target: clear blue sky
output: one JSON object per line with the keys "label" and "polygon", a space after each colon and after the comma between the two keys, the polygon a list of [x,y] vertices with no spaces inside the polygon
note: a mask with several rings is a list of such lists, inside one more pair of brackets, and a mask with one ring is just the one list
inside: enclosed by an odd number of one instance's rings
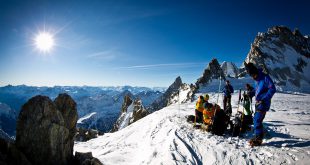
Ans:
{"label": "clear blue sky", "polygon": [[[214,57],[222,61],[233,61],[239,66],[245,58],[255,37],[258,32],[266,32],[269,27],[276,25],[284,25],[293,28],[298,27],[303,34],[310,34],[309,2],[297,0],[291,1],[253,1],[249,0],[241,1],[170,1],[166,0],[160,1],[136,1],[132,0],[124,1],[115,0],[107,1],[88,1],[84,0],[64,1],[33,1],[25,0],[21,1],[4,0],[0,1],[0,87],[9,84],[17,85],[21,84],[42,86],[65,85],[81,85],[104,86],[108,85],[157,86],[169,86],[179,74],[185,82],[192,83],[201,75],[208,62]],[[39,52],[33,42],[35,36],[44,29],[54,35],[55,45],[49,53]]]}

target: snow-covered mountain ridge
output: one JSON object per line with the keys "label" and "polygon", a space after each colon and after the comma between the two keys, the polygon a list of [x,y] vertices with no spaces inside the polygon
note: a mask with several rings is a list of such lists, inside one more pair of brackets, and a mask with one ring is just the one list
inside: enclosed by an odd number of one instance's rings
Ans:
{"label": "snow-covered mountain ridge", "polygon": [[270,74],[276,84],[278,90],[285,91],[310,92],[310,40],[308,37],[304,36],[296,29],[292,32],[289,28],[282,26],[276,26],[271,28],[265,33],[258,33],[245,60],[247,62],[252,62],[258,66],[262,67],[264,70]]}
{"label": "snow-covered mountain ridge", "polygon": [[[276,86],[278,91],[287,92],[299,92],[310,93],[310,40],[308,36],[304,36],[297,30],[292,31],[288,28],[283,26],[276,26],[268,29],[267,33],[258,33],[255,39],[245,60],[245,62],[253,62],[257,67],[262,69],[271,76]],[[213,58],[207,66],[202,75],[196,82],[197,89],[208,88],[207,91],[217,91],[212,86],[212,84],[217,83],[218,85],[220,79],[223,80],[231,80],[236,84],[232,84],[233,86],[244,82],[244,80],[249,78],[245,71],[244,65],[242,64],[239,69],[233,62],[228,62],[224,61],[220,67],[220,65],[216,58]],[[253,82],[246,82],[254,85]],[[240,87],[244,89],[244,86]]]}
{"label": "snow-covered mountain ridge", "polygon": [[[169,164],[307,164],[310,154],[310,143],[309,128],[310,114],[308,106],[310,103],[310,94],[288,94],[276,93],[273,99],[271,109],[267,114],[265,120],[265,126],[271,135],[272,139],[265,139],[263,146],[255,148],[250,148],[247,143],[250,137],[247,135],[241,138],[230,138],[230,135],[218,136],[199,130],[193,129],[192,125],[186,122],[185,116],[194,113],[195,102],[191,102],[179,104],[174,104],[153,113],[147,116],[119,131],[114,133],[109,133],[87,142],[76,142],[73,150],[83,152],[92,151],[94,156],[98,158],[103,164]],[[237,106],[238,93],[232,96],[233,112],[235,113]],[[211,102],[216,102],[218,93],[210,93],[210,98]],[[221,97],[219,103],[223,102]]]}

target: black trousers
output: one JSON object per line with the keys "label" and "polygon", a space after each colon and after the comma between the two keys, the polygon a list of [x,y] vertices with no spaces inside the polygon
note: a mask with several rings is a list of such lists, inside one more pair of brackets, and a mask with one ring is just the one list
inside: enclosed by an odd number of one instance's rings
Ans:
{"label": "black trousers", "polygon": [[195,110],[196,122],[198,123],[202,123],[203,121],[203,113],[199,111],[196,109]]}

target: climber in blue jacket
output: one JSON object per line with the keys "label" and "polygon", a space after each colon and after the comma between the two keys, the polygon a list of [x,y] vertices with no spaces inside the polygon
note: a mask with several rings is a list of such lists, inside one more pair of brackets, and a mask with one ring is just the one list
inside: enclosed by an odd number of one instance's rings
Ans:
{"label": "climber in blue jacket", "polygon": [[254,133],[255,135],[249,142],[251,146],[259,146],[261,145],[264,134],[263,129],[263,125],[262,123],[267,111],[270,109],[271,101],[272,98],[276,90],[275,86],[272,80],[269,75],[262,72],[262,70],[257,68],[253,63],[250,63],[246,64],[245,62],[245,66],[248,73],[256,82],[255,96],[256,100],[255,106],[254,123]]}

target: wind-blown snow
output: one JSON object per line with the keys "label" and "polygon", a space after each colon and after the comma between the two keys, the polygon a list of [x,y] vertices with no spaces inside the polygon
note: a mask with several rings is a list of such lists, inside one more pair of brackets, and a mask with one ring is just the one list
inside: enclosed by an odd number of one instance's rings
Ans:
{"label": "wind-blown snow", "polygon": [[[74,147],[74,151],[85,152],[91,151],[103,164],[124,164],[128,165],[145,164],[226,164],[307,164],[310,156],[310,136],[309,132],[310,126],[310,113],[309,109],[310,101],[310,94],[290,94],[276,93],[272,101],[271,109],[267,114],[264,123],[265,127],[273,138],[264,140],[263,146],[251,148],[247,144],[250,137],[248,134],[243,138],[230,138],[229,135],[222,136],[218,136],[192,128],[192,124],[186,122],[185,116],[194,113],[195,102],[179,104],[174,104],[153,113],[145,117],[123,129],[114,133],[109,133],[87,142],[77,142]],[[209,93],[211,102],[216,100],[219,95],[219,103],[221,106],[222,96],[215,93]],[[233,112],[236,112],[238,95],[236,92],[232,98]]]}

